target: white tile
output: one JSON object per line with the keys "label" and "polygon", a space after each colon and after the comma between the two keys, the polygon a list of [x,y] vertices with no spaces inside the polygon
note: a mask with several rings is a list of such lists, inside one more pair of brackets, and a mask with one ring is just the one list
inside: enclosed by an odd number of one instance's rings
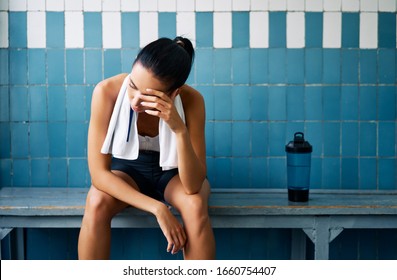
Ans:
{"label": "white tile", "polygon": [[[31,0],[27,1],[27,10],[30,11],[45,11],[45,0]],[[1,3],[2,0],[0,0]]]}
{"label": "white tile", "polygon": [[285,0],[269,0],[269,11],[286,11],[287,9],[287,1]]}
{"label": "white tile", "polygon": [[[341,11],[341,0],[324,0],[323,4],[324,8],[323,6],[324,11]],[[370,0],[372,1],[374,0]]]}
{"label": "white tile", "polygon": [[181,36],[190,39],[194,47],[196,44],[196,36],[195,29],[196,31],[195,18],[195,13],[193,12],[180,12],[178,13],[177,14],[177,27],[176,32],[177,30],[177,36]]}
{"label": "white tile", "polygon": [[232,10],[232,0],[214,0],[214,11],[218,11],[221,12],[223,11],[228,12]]}
{"label": "white tile", "polygon": [[378,1],[370,0],[361,0],[360,3],[360,11],[367,12],[371,12],[369,11],[376,12],[378,11]]}
{"label": "white tile", "polygon": [[158,39],[158,13],[156,12],[142,12],[141,11],[139,21],[140,19],[140,47],[144,47],[145,46],[149,43],[157,39]]}
{"label": "white tile", "polygon": [[102,26],[103,44],[103,48],[121,48],[121,16],[120,12],[103,12],[102,15]]}
{"label": "white tile", "polygon": [[267,12],[261,12],[257,11],[259,12],[251,12],[250,15],[250,47],[253,48],[267,48],[269,45],[269,13]]}
{"label": "white tile", "polygon": [[195,7],[196,11],[201,12],[207,12],[214,11],[214,0],[196,0],[195,5]]}
{"label": "white tile", "polygon": [[195,1],[193,0],[177,0],[177,11],[194,11],[195,9]]}
{"label": "white tile", "polygon": [[303,12],[288,12],[287,15],[287,48],[303,48],[305,45],[305,13]]}
{"label": "white tile", "polygon": [[140,0],[139,5],[140,5],[139,7],[140,11],[149,11],[153,12],[158,10],[158,1],[156,0]]}
{"label": "white tile", "polygon": [[124,12],[134,12],[139,11],[139,0],[121,0],[121,11]]}
{"label": "white tile", "polygon": [[215,12],[214,15],[214,40],[213,38],[215,48],[231,48],[232,46],[232,16],[231,12]]}
{"label": "white tile", "polygon": [[318,11],[323,11],[323,1],[319,0],[305,0],[305,11],[315,12]]}
{"label": "white tile", "polygon": [[30,48],[45,48],[46,46],[46,16],[45,12],[39,11],[33,11],[27,13],[27,47]]}
{"label": "white tile", "polygon": [[7,48],[9,47],[8,34],[8,12],[0,12],[0,48]]}
{"label": "white tile", "polygon": [[83,13],[80,11],[74,11],[72,12],[65,12],[65,47],[68,48],[83,48],[84,46],[84,20]]}
{"label": "white tile", "polygon": [[0,0],[0,11],[8,11],[9,9],[9,4],[7,0]]}
{"label": "white tile", "polygon": [[176,12],[177,8],[176,7],[176,0],[162,0],[158,1],[158,11],[161,12]]}
{"label": "white tile", "polygon": [[368,12],[363,12],[361,13],[360,14],[360,48],[367,49],[373,49],[377,48],[378,44],[378,33],[378,14],[376,13]]}
{"label": "white tile", "polygon": [[102,0],[102,11],[117,12],[121,10],[121,4],[120,0]]}
{"label": "white tile", "polygon": [[97,12],[102,10],[102,0],[83,0],[83,10],[89,12]]}
{"label": "white tile", "polygon": [[232,10],[235,11],[249,11],[250,9],[250,1],[244,0],[232,0]]}
{"label": "white tile", "polygon": [[65,0],[65,11],[82,11],[83,9],[83,0]]}
{"label": "white tile", "polygon": [[27,0],[10,0],[9,3],[9,10],[12,11],[27,11]]}
{"label": "white tile", "polygon": [[49,11],[64,11],[64,7],[65,3],[63,2],[66,0],[46,0],[46,10]]}
{"label": "white tile", "polygon": [[359,11],[360,7],[360,0],[342,0],[342,11],[349,12],[355,12]]}
{"label": "white tile", "polygon": [[324,12],[323,17],[323,47],[326,48],[340,48],[341,46],[341,13],[339,12]]}
{"label": "white tile", "polygon": [[288,0],[287,3],[287,10],[290,11],[304,11],[305,9],[305,0]]}
{"label": "white tile", "polygon": [[268,0],[251,0],[251,11],[268,11],[268,9],[269,5]]}
{"label": "white tile", "polygon": [[397,1],[395,0],[378,0],[379,2],[379,11],[384,12],[395,12],[397,8]]}

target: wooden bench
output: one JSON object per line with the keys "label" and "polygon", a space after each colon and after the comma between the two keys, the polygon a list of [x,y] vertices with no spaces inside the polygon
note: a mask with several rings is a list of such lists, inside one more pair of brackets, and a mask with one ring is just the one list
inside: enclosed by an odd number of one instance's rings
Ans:
{"label": "wooden bench", "polygon": [[[340,190],[336,191],[314,190],[310,191],[310,200],[306,203],[292,203],[287,200],[286,190],[276,189],[213,189],[210,201],[209,211],[213,228],[285,228],[292,229],[291,252],[291,259],[304,259],[306,255],[306,234],[314,244],[314,259],[328,259],[329,251],[329,243],[345,229],[397,228],[397,191],[358,191]],[[23,228],[80,228],[83,214],[87,189],[75,188],[2,188],[0,192],[0,234],[1,240],[14,229],[16,229],[17,252],[15,258],[24,259]],[[128,208],[113,219],[112,228],[144,228],[159,227],[154,216],[145,212],[132,208]]]}

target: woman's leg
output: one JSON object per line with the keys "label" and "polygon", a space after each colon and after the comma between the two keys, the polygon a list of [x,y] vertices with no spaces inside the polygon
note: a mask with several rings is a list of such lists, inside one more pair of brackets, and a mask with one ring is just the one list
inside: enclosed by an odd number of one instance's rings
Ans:
{"label": "woman's leg", "polygon": [[[111,221],[114,216],[129,205],[99,190],[92,185],[87,196],[84,216],[83,219],[78,242],[78,255],[79,259],[108,259],[110,255],[111,227]],[[121,177],[125,180],[132,186],[136,186],[135,182],[125,173],[118,171],[112,171]]]}
{"label": "woman's leg", "polygon": [[199,193],[191,195],[186,194],[181,183],[178,175],[176,175],[168,184],[165,191],[165,199],[181,213],[187,237],[187,242],[184,248],[184,255],[185,259],[215,259],[215,241],[208,213],[208,201],[210,193],[210,187],[209,182],[205,180]]}

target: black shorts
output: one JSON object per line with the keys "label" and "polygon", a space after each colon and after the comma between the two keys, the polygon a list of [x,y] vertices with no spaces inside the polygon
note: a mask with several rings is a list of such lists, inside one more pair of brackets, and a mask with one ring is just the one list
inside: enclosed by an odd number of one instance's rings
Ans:
{"label": "black shorts", "polygon": [[165,189],[171,179],[179,173],[177,168],[169,170],[163,171],[159,164],[159,159],[160,155],[159,152],[151,151],[140,151],[137,160],[129,160],[114,158],[112,158],[111,170],[119,170],[129,175],[136,183],[142,193],[160,201],[165,201],[164,194]]}

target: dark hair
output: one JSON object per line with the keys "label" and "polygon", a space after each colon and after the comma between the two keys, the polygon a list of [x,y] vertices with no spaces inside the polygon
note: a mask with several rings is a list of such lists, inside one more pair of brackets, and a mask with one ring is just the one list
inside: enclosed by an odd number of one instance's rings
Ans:
{"label": "dark hair", "polygon": [[193,63],[194,55],[193,45],[189,39],[181,37],[177,37],[173,40],[166,38],[161,38],[148,44],[139,52],[133,65],[140,63],[145,68],[151,71],[154,75],[157,78],[168,85],[168,91],[172,91],[183,85],[186,81],[189,75]]}

